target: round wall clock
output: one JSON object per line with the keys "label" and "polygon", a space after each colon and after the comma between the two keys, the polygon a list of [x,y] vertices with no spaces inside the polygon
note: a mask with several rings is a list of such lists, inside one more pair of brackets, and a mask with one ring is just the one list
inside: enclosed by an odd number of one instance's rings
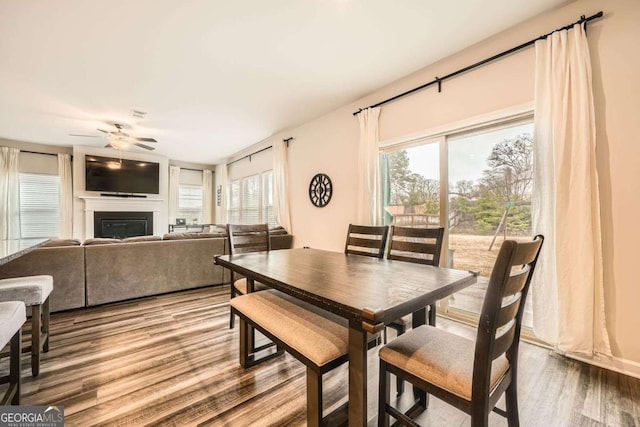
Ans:
{"label": "round wall clock", "polygon": [[317,207],[324,207],[331,201],[333,187],[331,180],[326,174],[320,173],[312,177],[309,187],[309,197],[312,204]]}

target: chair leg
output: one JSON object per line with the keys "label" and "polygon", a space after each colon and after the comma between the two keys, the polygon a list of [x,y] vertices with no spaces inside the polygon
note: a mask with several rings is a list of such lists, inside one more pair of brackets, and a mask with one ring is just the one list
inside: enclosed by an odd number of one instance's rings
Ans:
{"label": "chair leg", "polygon": [[42,305],[32,305],[32,328],[31,335],[32,339],[31,352],[31,364],[32,376],[34,377],[39,376],[41,343],[41,333]]}
{"label": "chair leg", "polygon": [[387,369],[387,364],[381,358],[379,369],[379,383],[378,406],[378,427],[388,427],[390,422],[390,417],[386,410],[386,405],[390,403],[390,374]]}
{"label": "chair leg", "polygon": [[[399,396],[404,393],[404,380],[398,377],[396,377],[396,386],[397,396]],[[398,337],[406,332],[406,327],[404,326],[398,330]]]}
{"label": "chair leg", "polygon": [[[233,329],[235,325],[235,315],[232,308],[230,306],[230,318],[229,329]],[[235,296],[235,289],[232,281],[230,288],[230,299],[233,299]]]}
{"label": "chair leg", "polygon": [[43,308],[42,328],[44,337],[43,348],[43,352],[46,353],[49,351],[50,327],[50,300],[48,296],[44,303]]}
{"label": "chair leg", "polygon": [[21,327],[12,338],[10,346],[10,368],[9,379],[10,387],[15,387],[15,393],[12,398],[11,403],[13,405],[19,405],[21,396],[21,364],[22,340]]}
{"label": "chair leg", "polygon": [[322,401],[322,375],[311,368],[307,366],[307,426],[312,427],[318,427],[322,425],[323,402]]}
{"label": "chair leg", "polygon": [[507,388],[505,393],[506,409],[508,425],[510,427],[519,427],[518,405],[517,398],[517,386],[514,378],[511,383]]}

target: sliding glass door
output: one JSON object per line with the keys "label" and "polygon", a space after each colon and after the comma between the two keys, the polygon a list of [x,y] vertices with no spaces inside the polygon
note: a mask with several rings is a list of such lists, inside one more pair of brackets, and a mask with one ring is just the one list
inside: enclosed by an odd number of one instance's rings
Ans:
{"label": "sliding glass door", "polygon": [[[467,319],[477,317],[480,312],[489,276],[503,239],[531,240],[531,205],[533,129],[532,117],[523,120],[501,123],[456,133],[452,132],[435,138],[383,149],[382,157],[383,173],[386,184],[385,194],[387,223],[401,226],[418,227],[433,227],[444,226],[446,231],[440,265],[479,272],[477,284],[456,294],[447,301],[440,301],[439,309],[454,317],[459,316]],[[531,326],[531,300],[529,297],[524,318],[524,326]]]}

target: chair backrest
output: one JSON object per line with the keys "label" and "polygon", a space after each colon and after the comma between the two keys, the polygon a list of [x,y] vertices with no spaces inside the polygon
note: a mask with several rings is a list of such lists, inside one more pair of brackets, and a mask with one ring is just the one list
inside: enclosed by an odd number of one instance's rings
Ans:
{"label": "chair backrest", "polygon": [[387,259],[438,266],[440,257],[444,234],[444,228],[419,228],[391,226],[390,229],[389,240],[387,252]]}
{"label": "chair backrest", "polygon": [[389,226],[366,226],[350,224],[345,246],[345,254],[354,254],[374,257],[382,259],[384,254]]}
{"label": "chair backrest", "polygon": [[270,239],[268,225],[266,224],[238,225],[236,224],[228,224],[227,228],[227,232],[229,240],[229,249],[231,254],[237,254],[253,252],[266,251],[270,251]]}
{"label": "chair backrest", "polygon": [[543,235],[536,235],[532,241],[522,242],[507,240],[503,242],[493,268],[484,300],[477,332],[473,378],[472,399],[478,399],[489,398],[492,361],[505,354],[510,366],[504,376],[509,378],[517,372],[517,361],[521,324],[530,283],[544,239]]}

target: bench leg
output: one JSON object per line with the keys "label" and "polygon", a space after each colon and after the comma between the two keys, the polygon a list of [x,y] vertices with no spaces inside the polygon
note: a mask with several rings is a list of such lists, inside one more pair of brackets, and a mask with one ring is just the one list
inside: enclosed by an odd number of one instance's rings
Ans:
{"label": "bench leg", "polygon": [[318,372],[307,366],[307,427],[319,427],[322,423],[322,376]]}
{"label": "bench leg", "polygon": [[41,348],[41,329],[42,305],[32,305],[32,329],[31,334],[32,338],[31,353],[31,364],[32,376],[37,377],[39,374],[40,350]]}
{"label": "bench leg", "polygon": [[12,338],[10,346],[11,350],[10,357],[10,371],[9,375],[10,383],[10,389],[15,388],[14,394],[11,400],[12,405],[20,405],[21,387],[21,366],[22,340],[21,327]]}
{"label": "bench leg", "polygon": [[42,328],[43,334],[43,352],[47,353],[49,351],[50,325],[50,300],[48,296],[44,303],[43,308]]}

